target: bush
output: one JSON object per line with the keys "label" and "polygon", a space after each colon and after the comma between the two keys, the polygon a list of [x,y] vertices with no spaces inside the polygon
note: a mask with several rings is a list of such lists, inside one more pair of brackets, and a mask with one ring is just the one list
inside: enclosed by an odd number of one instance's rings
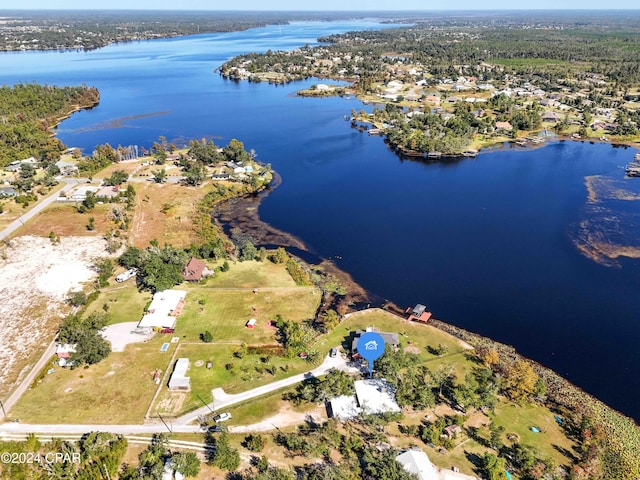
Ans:
{"label": "bush", "polygon": [[212,342],[213,340],[213,336],[211,332],[207,330],[207,331],[204,332],[200,334],[200,338],[203,342],[208,343]]}
{"label": "bush", "polygon": [[246,436],[242,446],[253,452],[259,452],[263,450],[266,446],[266,442],[265,438],[261,435],[257,434],[251,434]]}

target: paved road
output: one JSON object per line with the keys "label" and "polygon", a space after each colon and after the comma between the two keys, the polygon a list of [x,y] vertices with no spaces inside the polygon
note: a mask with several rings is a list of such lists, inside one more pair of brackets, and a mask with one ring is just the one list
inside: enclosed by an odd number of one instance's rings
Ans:
{"label": "paved road", "polygon": [[[356,368],[349,366],[341,356],[333,358],[327,356],[320,366],[306,373],[296,375],[238,394],[227,394],[221,389],[214,389],[214,401],[206,406],[176,419],[172,423],[168,423],[169,428],[174,432],[199,432],[199,425],[188,424],[200,416],[277,390],[300,382],[307,378],[324,375],[329,370],[333,368],[349,372],[358,372]],[[168,428],[161,422],[146,424],[121,425],[53,424],[27,424],[11,422],[0,425],[0,436],[19,433],[59,433],[79,434],[91,431],[102,431],[120,434],[138,434],[164,432]]]}
{"label": "paved road", "polygon": [[10,411],[12,407],[19,399],[22,395],[30,386],[33,382],[37,374],[44,368],[46,364],[53,356],[56,350],[57,341],[54,339],[34,366],[29,373],[19,385],[3,403],[5,412],[7,412],[8,418],[11,418]]}
{"label": "paved road", "polygon": [[63,179],[62,181],[67,184],[59,191],[54,192],[41,201],[30,210],[15,220],[0,232],[0,241],[5,239],[32,218],[49,205],[55,202],[57,197],[63,192],[67,192],[82,181],[87,181],[84,179]]}

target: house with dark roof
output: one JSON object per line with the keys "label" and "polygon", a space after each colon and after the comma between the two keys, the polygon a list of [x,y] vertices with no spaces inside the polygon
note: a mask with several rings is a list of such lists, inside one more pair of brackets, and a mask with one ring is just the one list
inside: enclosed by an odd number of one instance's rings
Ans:
{"label": "house with dark roof", "polygon": [[[397,333],[376,331],[383,339],[386,345],[390,345],[394,347],[398,347],[400,342],[399,341],[399,336]],[[362,356],[358,354],[358,343],[360,336],[366,332],[362,330],[357,330],[351,345],[351,350],[352,358],[359,358]],[[372,329],[367,329],[367,331],[375,331]]]}

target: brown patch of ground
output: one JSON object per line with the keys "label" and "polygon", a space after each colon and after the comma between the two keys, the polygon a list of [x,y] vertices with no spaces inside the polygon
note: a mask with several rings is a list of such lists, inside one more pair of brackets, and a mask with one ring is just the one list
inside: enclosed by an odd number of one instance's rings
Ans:
{"label": "brown patch of ground", "polygon": [[143,248],[148,246],[150,240],[157,239],[162,244],[169,243],[176,247],[185,247],[198,240],[198,235],[196,229],[192,223],[192,218],[195,205],[203,198],[207,191],[204,185],[200,187],[188,187],[181,185],[148,183],[135,183],[136,195],[136,206],[134,218],[130,230],[130,240],[133,245]]}
{"label": "brown patch of ground", "polygon": [[[92,211],[83,214],[78,213],[73,203],[55,203],[46,208],[26,224],[20,231],[20,235],[47,236],[52,232],[59,236],[95,236],[103,234],[112,228],[114,224],[109,218],[108,212],[112,209],[110,204],[97,205]],[[94,217],[94,228],[92,231],[88,230],[87,226],[91,217]]]}
{"label": "brown patch of ground", "polygon": [[230,433],[242,433],[270,431],[282,428],[303,424],[306,420],[311,419],[316,423],[321,423],[327,419],[325,407],[320,406],[316,406],[311,410],[301,412],[293,410],[288,404],[279,410],[276,414],[260,422],[249,425],[239,426],[234,426],[229,428]]}

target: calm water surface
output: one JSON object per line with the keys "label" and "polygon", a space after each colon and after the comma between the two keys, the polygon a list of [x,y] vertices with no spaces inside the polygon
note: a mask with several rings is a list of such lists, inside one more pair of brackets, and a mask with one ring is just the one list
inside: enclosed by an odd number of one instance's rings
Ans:
{"label": "calm water surface", "polygon": [[[66,144],[91,151],[97,143],[150,145],[160,134],[177,141],[208,137],[223,145],[236,136],[258,152],[258,160],[271,163],[283,177],[283,184],[264,201],[259,212],[264,220],[305,240],[321,257],[339,256],[338,264],[370,291],[402,306],[425,302],[438,318],[516,346],[520,352],[543,363],[626,414],[640,420],[639,394],[640,358],[638,313],[640,309],[640,261],[623,259],[618,266],[603,266],[581,255],[572,241],[578,223],[594,213],[586,205],[585,176],[596,175],[622,179],[622,166],[633,157],[634,150],[565,142],[530,151],[507,149],[483,154],[474,160],[430,164],[401,160],[387,149],[382,140],[352,130],[342,116],[363,106],[357,100],[296,98],[293,94],[313,81],[280,86],[225,81],[213,70],[227,59],[242,52],[294,48],[314,41],[320,35],[358,29],[389,27],[373,23],[299,23],[231,33],[115,45],[91,52],[1,54],[0,83],[37,82],[61,85],[87,84],[100,88],[102,101],[97,108],[75,114],[61,125],[57,133]],[[634,211],[636,202],[626,202],[624,208]],[[637,190],[640,178],[626,183]]]}

